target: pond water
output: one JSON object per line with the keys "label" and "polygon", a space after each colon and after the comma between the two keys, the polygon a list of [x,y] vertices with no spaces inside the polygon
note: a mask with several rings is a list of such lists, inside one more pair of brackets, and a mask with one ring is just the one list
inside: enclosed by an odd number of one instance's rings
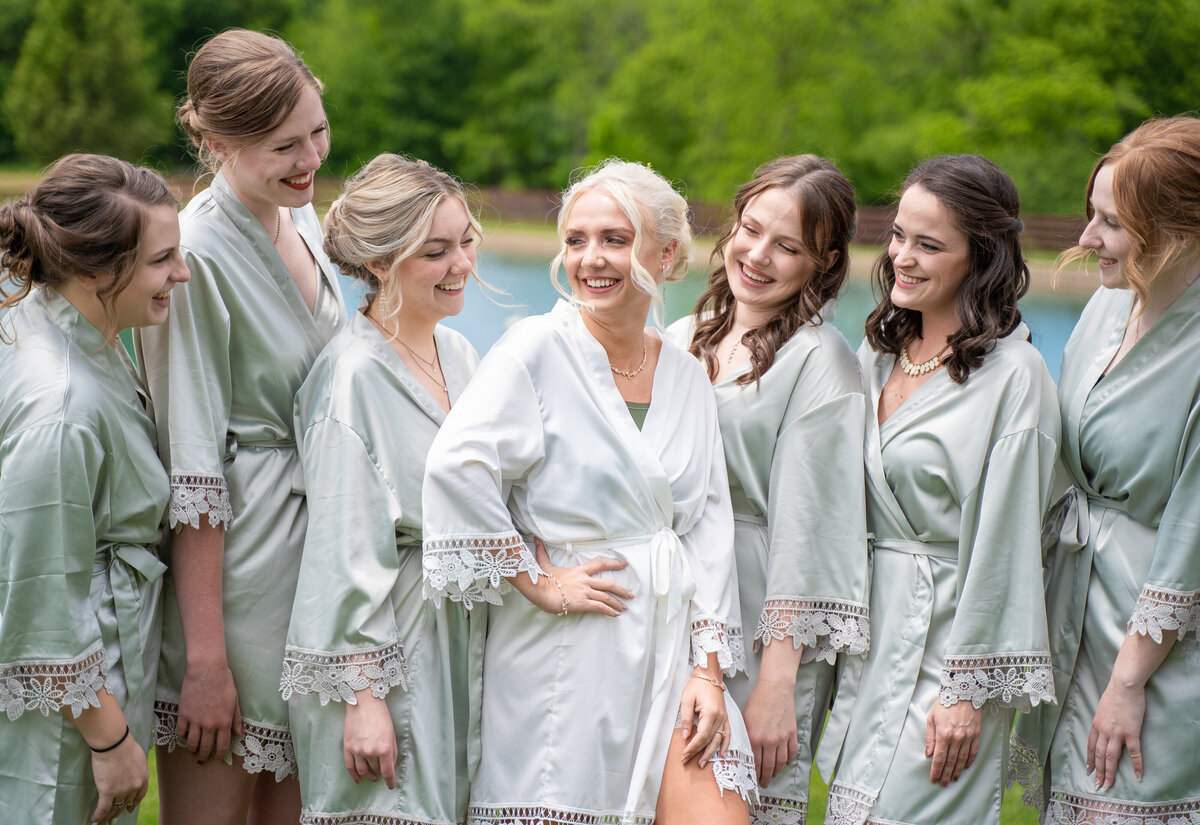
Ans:
{"label": "pond water", "polygon": [[[547,259],[480,253],[479,270],[481,277],[504,294],[490,294],[472,280],[468,282],[465,308],[461,314],[445,321],[447,325],[463,333],[482,355],[512,323],[524,317],[549,311],[559,297],[549,283]],[[1052,377],[1057,380],[1063,350],[1086,299],[1080,296],[1051,294],[1027,297],[1020,304],[1024,319],[1033,333],[1033,342],[1045,359]],[[853,279],[843,291],[833,323],[846,337],[852,347],[857,348],[862,340],[865,320],[874,303],[869,282]],[[666,288],[666,319],[668,323],[690,312],[703,289],[707,274],[698,271]],[[348,306],[357,306],[363,293],[359,284],[343,277],[342,285]]]}

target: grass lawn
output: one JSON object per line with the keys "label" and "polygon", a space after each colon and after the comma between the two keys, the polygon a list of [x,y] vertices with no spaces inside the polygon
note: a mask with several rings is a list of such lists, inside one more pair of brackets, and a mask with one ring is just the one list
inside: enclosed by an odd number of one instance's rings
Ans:
{"label": "grass lawn", "polygon": [[[1003,798],[1002,825],[1038,825],[1037,813],[1034,809],[1024,806],[1020,798],[1022,790],[1019,786],[1008,791]],[[827,791],[819,776],[815,774],[810,789],[810,804],[807,822],[811,825],[822,825],[825,815]],[[139,811],[138,825],[158,825],[158,796],[154,770],[153,752],[150,757],[151,769],[151,778],[149,791]]]}

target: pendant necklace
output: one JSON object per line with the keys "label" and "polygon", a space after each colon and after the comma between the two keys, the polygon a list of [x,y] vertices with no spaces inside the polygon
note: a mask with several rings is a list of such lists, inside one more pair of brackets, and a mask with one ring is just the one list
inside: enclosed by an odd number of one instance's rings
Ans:
{"label": "pendant necklace", "polygon": [[951,348],[948,343],[943,349],[927,360],[920,363],[915,364],[911,361],[906,345],[900,348],[899,359],[901,370],[910,377],[917,377],[938,369],[941,365],[941,357]]}
{"label": "pendant necklace", "polygon": [[[388,341],[398,343],[415,358],[417,368],[422,372],[449,397],[447,384],[437,376],[438,370],[436,364],[436,341],[435,345],[435,354],[433,362],[429,362],[417,355],[413,349],[405,342],[399,338],[397,333],[390,332],[375,318],[368,314],[366,317],[383,333]],[[433,369],[432,373],[425,365],[429,364]]]}

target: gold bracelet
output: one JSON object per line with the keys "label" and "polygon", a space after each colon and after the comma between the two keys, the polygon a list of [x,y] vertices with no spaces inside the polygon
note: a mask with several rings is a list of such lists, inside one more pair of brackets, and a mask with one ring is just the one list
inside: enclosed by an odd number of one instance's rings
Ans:
{"label": "gold bracelet", "polygon": [[728,690],[721,680],[705,675],[692,673],[691,678],[699,679],[708,682],[719,689],[723,692]]}
{"label": "gold bracelet", "polygon": [[561,582],[553,574],[544,571],[544,573],[558,589],[562,601],[560,611],[555,615],[562,616],[567,616],[569,612],[569,602],[565,594],[564,588]]}

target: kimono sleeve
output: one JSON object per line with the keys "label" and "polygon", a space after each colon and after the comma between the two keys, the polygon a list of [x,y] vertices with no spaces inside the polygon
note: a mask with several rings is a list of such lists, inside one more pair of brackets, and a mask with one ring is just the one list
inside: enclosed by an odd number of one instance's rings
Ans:
{"label": "kimono sleeve", "polygon": [[708,415],[696,415],[700,442],[696,451],[697,456],[708,456],[708,467],[701,464],[698,470],[706,474],[707,490],[702,511],[694,526],[680,537],[690,560],[696,587],[692,606],[691,639],[693,664],[705,664],[710,653],[716,653],[720,669],[729,675],[746,669],[744,638],[738,598],[738,585],[734,553],[733,520],[725,455],[713,396],[705,383],[704,399]]}
{"label": "kimono sleeve", "polygon": [[217,286],[213,263],[189,251],[184,255],[192,279],[174,290],[170,318],[159,327],[149,327],[136,332],[137,359],[156,408],[160,450],[170,475],[171,493],[168,522],[173,529],[185,524],[197,530],[204,516],[212,527],[229,524],[233,515],[223,467],[230,416],[232,389],[230,354],[230,318]]}
{"label": "kimono sleeve", "polygon": [[1189,653],[1193,658],[1200,658],[1200,508],[1197,504],[1200,499],[1200,407],[1193,406],[1187,424],[1175,480],[1159,523],[1151,565],[1128,625],[1128,632],[1146,635],[1161,644],[1163,630],[1179,630],[1177,642],[1183,641],[1190,632]]}
{"label": "kimono sleeve", "polygon": [[384,697],[394,686],[408,687],[407,667],[400,635],[396,625],[392,591],[399,575],[401,554],[397,551],[396,524],[401,517],[398,499],[356,431],[334,418],[324,418],[312,424],[300,439],[308,506],[308,526],[286,648],[280,689],[284,699],[316,692],[323,706],[331,700],[356,704],[355,691],[369,688],[375,696]]}
{"label": "kimono sleeve", "polygon": [[959,701],[970,701],[977,708],[989,702],[1027,710],[1032,705],[1055,701],[1042,581],[1040,529],[1052,487],[1057,445],[1057,412],[1051,402],[1039,425],[1005,435],[992,445],[978,485],[964,500],[959,550],[958,598],[941,676],[940,702],[947,707]]}
{"label": "kimono sleeve", "polygon": [[[768,533],[767,596],[754,638],[763,645],[789,638],[795,647],[804,647],[803,661],[821,660],[833,664],[839,652],[865,656],[870,638],[867,600],[868,571],[863,450],[866,405],[861,391],[844,393],[813,407],[794,395],[790,407],[801,406],[803,410],[789,411],[777,440],[771,469],[767,519]],[[798,384],[797,395],[807,395]]]}
{"label": "kimono sleeve", "polygon": [[98,621],[90,601],[91,582],[97,553],[95,507],[104,503],[95,501],[105,458],[105,449],[92,430],[57,422],[14,433],[0,448],[0,633],[0,706],[13,721],[27,711],[38,711],[45,716],[69,706],[74,714],[100,704],[97,691],[104,688],[107,665]]}
{"label": "kimono sleeve", "polygon": [[505,580],[525,571],[536,581],[541,572],[531,551],[516,529],[506,503],[511,489],[542,460],[546,448],[541,413],[535,386],[524,364],[500,347],[489,353],[439,430],[429,451],[422,494],[424,587],[426,598],[448,598],[469,608],[481,600],[498,604],[509,585]]}

